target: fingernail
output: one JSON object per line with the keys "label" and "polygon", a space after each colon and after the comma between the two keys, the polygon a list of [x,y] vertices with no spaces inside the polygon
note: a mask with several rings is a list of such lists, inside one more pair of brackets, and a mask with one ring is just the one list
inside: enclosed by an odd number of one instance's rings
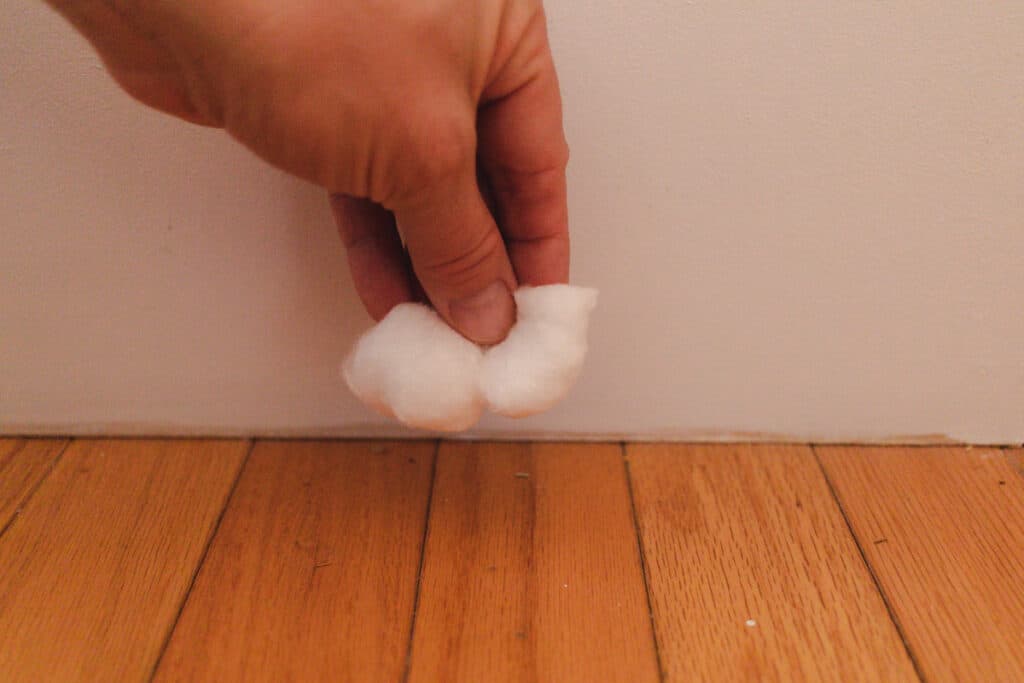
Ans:
{"label": "fingernail", "polygon": [[501,281],[496,281],[481,291],[467,298],[451,302],[449,306],[450,316],[455,327],[459,332],[472,341],[482,344],[494,344],[503,340],[514,322],[515,316],[514,302],[507,286]]}

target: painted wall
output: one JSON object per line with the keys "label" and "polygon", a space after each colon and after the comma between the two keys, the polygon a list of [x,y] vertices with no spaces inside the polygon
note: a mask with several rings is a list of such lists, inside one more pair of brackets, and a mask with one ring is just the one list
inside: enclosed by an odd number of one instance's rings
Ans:
{"label": "painted wall", "polygon": [[[575,280],[602,289],[587,370],[570,399],[545,415],[518,422],[488,418],[479,434],[686,437],[749,433],[832,440],[938,436],[986,442],[1024,442],[1024,4],[988,2],[825,3],[642,0],[596,4],[551,0],[551,33],[562,76],[573,159],[570,178]],[[5,0],[0,7],[0,431],[80,432],[352,434],[394,431],[351,399],[336,375],[339,359],[368,320],[356,303],[321,192],[263,166],[220,135],[144,111],[115,89],[83,42],[36,0]]]}

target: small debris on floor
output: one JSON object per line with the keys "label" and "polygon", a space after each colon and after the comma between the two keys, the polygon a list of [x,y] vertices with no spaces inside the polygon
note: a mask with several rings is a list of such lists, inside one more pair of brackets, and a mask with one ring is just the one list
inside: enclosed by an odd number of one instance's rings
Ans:
{"label": "small debris on floor", "polygon": [[883,537],[874,541],[874,545],[878,545],[887,543],[888,539]]}
{"label": "small debris on floor", "polygon": [[756,626],[757,624],[756,620],[752,619],[748,619],[745,623],[746,626],[751,628]]}
{"label": "small debris on floor", "polygon": [[514,476],[517,478],[529,478],[530,474],[527,472],[516,472]]}

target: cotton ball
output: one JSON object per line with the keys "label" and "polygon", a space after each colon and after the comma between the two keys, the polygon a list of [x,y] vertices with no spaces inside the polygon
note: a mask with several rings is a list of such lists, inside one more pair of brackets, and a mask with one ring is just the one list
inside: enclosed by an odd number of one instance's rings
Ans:
{"label": "cotton ball", "polygon": [[359,399],[382,414],[394,417],[409,426],[440,431],[461,431],[469,428],[477,421],[484,407],[477,385],[482,351],[451,328],[431,309],[421,304],[405,303],[394,307],[388,315],[359,339],[343,366],[344,377],[351,390]]}
{"label": "cotton ball", "polygon": [[496,413],[517,418],[542,412],[564,398],[580,373],[587,348],[586,339],[588,318],[597,301],[597,290],[563,285],[520,288],[515,294],[518,312],[517,321],[505,341],[484,351],[453,330],[429,307],[418,304],[400,304],[358,340],[343,368],[345,379],[355,395],[371,407],[410,426],[441,431],[462,431],[474,425],[486,405]]}
{"label": "cotton ball", "polygon": [[492,412],[511,417],[523,417],[547,410],[566,395],[578,377],[587,351],[587,325],[589,317],[597,302],[597,290],[567,285],[547,285],[538,287],[522,287],[515,293],[518,315],[517,322],[503,342],[485,351],[480,370],[480,390]]}

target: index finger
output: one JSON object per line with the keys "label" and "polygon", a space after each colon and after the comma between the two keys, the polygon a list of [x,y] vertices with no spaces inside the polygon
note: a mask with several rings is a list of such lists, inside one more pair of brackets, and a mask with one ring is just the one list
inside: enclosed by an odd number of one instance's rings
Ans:
{"label": "index finger", "polygon": [[507,251],[520,284],[537,285],[567,282],[569,273],[569,247],[567,194],[565,170],[568,159],[568,149],[563,131],[561,99],[553,63],[546,45],[539,66],[526,82],[506,96],[485,104],[478,116],[478,157],[493,197],[498,225],[506,241]]}

